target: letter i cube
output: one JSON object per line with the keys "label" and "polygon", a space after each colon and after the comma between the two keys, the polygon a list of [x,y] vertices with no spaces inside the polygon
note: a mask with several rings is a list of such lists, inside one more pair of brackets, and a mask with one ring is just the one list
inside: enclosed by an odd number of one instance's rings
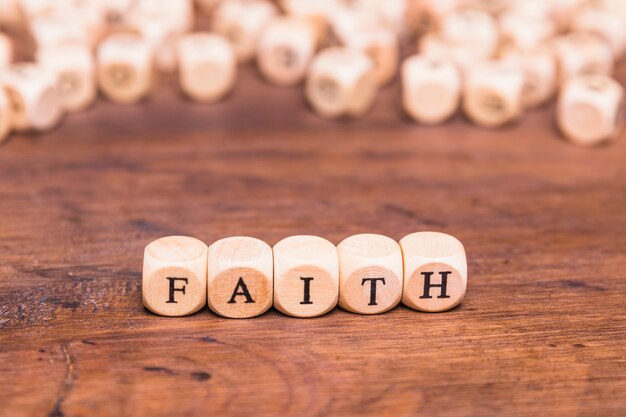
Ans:
{"label": "letter i cube", "polygon": [[285,314],[296,317],[313,317],[322,315],[333,309],[337,304],[339,292],[338,254],[335,245],[325,239],[314,236],[292,236],[282,240],[273,247],[274,259],[274,307]]}
{"label": "letter i cube", "polygon": [[273,292],[273,257],[271,247],[261,240],[249,237],[230,237],[219,240],[209,247],[208,266],[208,285],[207,290],[209,307],[215,313],[228,318],[248,318],[257,316],[265,312],[272,306]]}
{"label": "letter i cube", "polygon": [[404,270],[404,283],[402,297],[402,303],[413,309],[430,312],[439,312],[448,310],[459,304],[465,296],[467,281],[467,266],[465,250],[460,241],[447,234],[435,232],[421,232],[410,234],[399,241],[403,252]]}
{"label": "letter i cube", "polygon": [[182,236],[169,236],[153,241],[145,248],[144,257],[142,283],[142,295],[144,306],[154,313],[165,316],[182,316],[191,314],[199,310],[206,304],[207,266],[207,246],[202,242],[194,238]]}
{"label": "letter i cube", "polygon": [[339,305],[344,309],[355,313],[366,314],[376,314],[385,312],[393,308],[399,303],[402,292],[402,255],[400,247],[393,239],[385,236],[373,234],[361,234],[347,238],[338,245],[340,286]]}

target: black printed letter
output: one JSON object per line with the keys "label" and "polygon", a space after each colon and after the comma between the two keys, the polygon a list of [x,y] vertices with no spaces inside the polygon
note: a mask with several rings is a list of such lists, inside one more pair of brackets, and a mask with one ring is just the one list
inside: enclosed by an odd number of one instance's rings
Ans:
{"label": "black printed letter", "polygon": [[300,304],[313,304],[310,299],[310,282],[315,278],[311,277],[300,277],[301,280],[304,281],[304,297],[303,301],[300,302]]}
{"label": "black printed letter", "polygon": [[376,298],[376,290],[377,286],[376,282],[381,280],[383,285],[386,285],[385,280],[384,278],[363,278],[362,282],[362,286],[365,285],[366,280],[367,281],[371,281],[370,294],[370,301],[367,305],[377,305]]}
{"label": "black printed letter", "polygon": [[430,294],[430,287],[438,287],[441,289],[440,294],[437,298],[450,298],[450,296],[446,294],[447,288],[447,279],[449,274],[451,274],[451,271],[440,271],[441,280],[441,284],[431,284],[431,277],[433,274],[433,272],[423,272],[420,274],[424,276],[424,288],[423,295],[418,298],[423,299],[429,299],[434,298]]}
{"label": "black printed letter", "polygon": [[167,280],[169,280],[169,297],[168,301],[165,302],[168,303],[177,303],[177,301],[175,301],[174,294],[177,290],[185,294],[185,290],[186,286],[184,284],[184,286],[180,288],[176,288],[174,283],[178,280],[183,281],[187,284],[188,284],[188,279],[186,278],[166,277]]}
{"label": "black printed letter", "polygon": [[235,301],[236,296],[245,296],[246,300],[245,303],[255,303],[255,302],[252,298],[242,277],[240,277],[233,293],[230,300],[226,303],[236,303],[236,299]]}

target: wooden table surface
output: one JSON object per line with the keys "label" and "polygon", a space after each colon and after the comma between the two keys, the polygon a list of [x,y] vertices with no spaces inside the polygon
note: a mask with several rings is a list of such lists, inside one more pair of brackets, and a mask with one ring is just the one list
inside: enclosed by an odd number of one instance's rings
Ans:
{"label": "wooden table surface", "polygon": [[[197,105],[180,98],[166,79],[150,102],[137,106],[120,106],[100,101],[87,112],[66,118],[61,127],[48,134],[15,136],[0,148],[0,415],[8,417],[183,416],[626,416],[626,137],[611,145],[586,150],[564,143],[554,131],[552,106],[529,114],[516,126],[494,132],[475,128],[459,117],[441,128],[412,125],[399,111],[397,84],[384,89],[370,115],[356,122],[325,122],[306,109],[301,89],[276,89],[261,82],[251,68],[244,68],[231,99],[216,105]],[[318,234],[336,243],[355,233],[381,233],[397,239],[419,230],[437,230],[455,235],[465,244],[470,268],[467,299],[453,311],[437,314],[418,313],[401,306],[382,316],[360,316],[337,309],[318,319],[293,319],[273,310],[252,320],[221,319],[206,309],[187,318],[163,318],[143,309],[140,288],[143,247],[153,239],[172,234],[194,235],[208,243],[229,235],[252,235],[273,244],[291,234]]]}

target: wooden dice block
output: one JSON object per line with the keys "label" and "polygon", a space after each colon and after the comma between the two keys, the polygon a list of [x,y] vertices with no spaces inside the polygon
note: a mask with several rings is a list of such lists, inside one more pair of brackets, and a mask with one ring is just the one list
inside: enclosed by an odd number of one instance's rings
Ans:
{"label": "wooden dice block", "polygon": [[531,108],[539,106],[548,101],[555,94],[557,87],[557,68],[555,59],[551,49],[547,47],[539,47],[535,49],[524,50],[512,47],[503,48],[500,58],[504,61],[509,61],[516,65],[520,65],[524,72],[524,83],[522,100],[525,108]]}
{"label": "wooden dice block", "polygon": [[194,9],[192,0],[178,0],[174,1],[168,0],[134,0],[129,11],[128,21],[140,25],[144,22],[150,20],[155,21],[169,30],[175,33],[185,33],[192,30],[194,21]]}
{"label": "wooden dice block", "polygon": [[340,285],[339,304],[344,310],[362,314],[375,314],[382,313],[391,309],[399,303],[402,292],[402,256],[400,247],[397,242],[385,236],[372,234],[362,234],[349,237],[340,243],[337,247],[339,258],[339,273]]}
{"label": "wooden dice block", "polygon": [[501,15],[498,20],[500,33],[501,42],[506,45],[523,50],[533,50],[542,46],[557,33],[557,27],[553,20],[546,18],[538,18],[532,15],[512,12],[508,12]]}
{"label": "wooden dice block", "polygon": [[332,118],[345,117],[357,117],[366,113],[372,105],[378,89],[378,83],[374,70],[374,65],[371,59],[363,52],[347,48],[335,47],[326,49],[319,53],[312,63],[307,78],[305,92],[308,101],[316,112],[324,117]]}
{"label": "wooden dice block", "polygon": [[273,296],[273,257],[271,247],[261,240],[249,237],[230,237],[219,240],[209,247],[208,271],[208,303],[211,310],[219,315],[230,318],[248,318],[257,316],[265,312],[272,306]]}
{"label": "wooden dice block", "polygon": [[436,124],[441,123],[450,118],[456,111],[460,103],[461,91],[461,78],[457,67],[451,60],[435,58],[419,55],[415,55],[405,60],[402,67],[402,93],[404,109],[414,120],[426,124]]}
{"label": "wooden dice block", "polygon": [[41,131],[49,130],[59,122],[62,116],[62,108],[57,90],[55,77],[34,64],[15,64],[0,70],[0,84],[4,87],[9,99],[11,109],[13,128],[18,131],[22,131],[31,129]]}
{"label": "wooden dice block", "polygon": [[285,314],[296,317],[314,317],[322,315],[333,309],[337,304],[339,293],[339,273],[337,249],[332,243],[322,238],[314,236],[292,236],[282,240],[273,247],[274,261],[274,307]]}
{"label": "wooden dice block", "polygon": [[11,104],[7,95],[3,88],[0,88],[0,143],[7,139],[11,131],[12,127],[12,121]]}
{"label": "wooden dice block", "polygon": [[400,240],[404,263],[404,280],[402,296],[402,303],[413,309],[430,312],[439,312],[448,310],[458,305],[465,296],[467,283],[467,264],[465,251],[461,242],[452,236],[443,233],[433,232],[417,232],[409,235]]}
{"label": "wooden dice block", "polygon": [[154,313],[165,316],[183,316],[191,314],[203,308],[206,304],[207,268],[207,246],[202,242],[194,238],[182,236],[170,236],[157,239],[146,246],[144,253],[142,284],[142,296],[144,306]]}
{"label": "wooden dice block", "polygon": [[151,90],[153,75],[153,58],[151,49],[147,42],[137,35],[126,33],[119,33],[110,36],[101,43],[97,51],[97,76],[100,88],[110,100],[121,103],[135,103],[147,96]]}
{"label": "wooden dice block", "polygon": [[499,43],[499,38],[498,29],[495,20],[487,13],[476,10],[471,10],[467,9],[452,12],[444,17],[441,26],[441,34],[442,38],[454,44],[473,49],[480,56],[486,58],[493,56]]}
{"label": "wooden dice block", "polygon": [[576,144],[583,145],[594,145],[615,138],[621,130],[624,117],[624,89],[619,83],[609,77],[602,75],[587,74],[575,77],[569,80],[565,85],[560,94],[557,111],[557,122],[560,129],[567,139]]}
{"label": "wooden dice block", "polygon": [[355,36],[348,37],[346,41],[346,46],[363,51],[371,58],[374,64],[375,75],[380,85],[388,84],[395,76],[398,69],[399,53],[399,44],[397,35],[393,30],[382,27],[378,27],[360,33]]}
{"label": "wooden dice block", "polygon": [[13,62],[14,51],[13,44],[10,38],[6,35],[0,32],[0,69],[8,65]]}
{"label": "wooden dice block", "polygon": [[95,99],[97,92],[95,78],[95,67],[92,54],[88,47],[82,44],[63,44],[54,46],[49,46],[38,51],[37,56],[38,63],[46,70],[55,75],[57,80],[57,88],[62,108],[68,112],[74,112],[82,110],[89,106]]}
{"label": "wooden dice block", "polygon": [[420,53],[430,58],[454,62],[463,78],[468,70],[470,68],[478,62],[484,59],[476,49],[467,46],[454,44],[446,40],[436,33],[430,33],[421,37],[419,41],[418,49]]}
{"label": "wooden dice block", "polygon": [[468,71],[464,88],[463,107],[464,113],[475,123],[483,127],[496,127],[504,125],[519,118],[523,112],[523,93],[525,78],[521,67],[510,62],[498,61],[486,61],[475,66]]}
{"label": "wooden dice block", "polygon": [[559,84],[563,85],[572,77],[583,74],[595,74],[612,75],[614,64],[614,57],[610,46],[605,40],[594,34],[582,32],[573,32],[558,38],[554,40],[554,52],[557,63],[559,76]]}
{"label": "wooden dice block", "polygon": [[219,4],[214,13],[212,19],[212,27],[213,31],[229,39],[233,46],[239,62],[246,62],[253,58],[257,50],[258,40],[262,32],[267,25],[278,13],[277,9],[271,2],[264,0],[228,0]]}
{"label": "wooden dice block", "polygon": [[178,47],[179,73],[179,81],[181,88],[187,95],[195,100],[209,102],[218,100],[231,91],[235,84],[237,69],[237,60],[231,44],[222,36],[205,32],[200,32],[186,35],[180,40]]}
{"label": "wooden dice block", "polygon": [[610,10],[591,6],[588,6],[576,13],[571,24],[571,30],[581,32],[586,32],[593,33],[601,37],[608,42],[615,58],[621,58],[626,50],[626,26],[624,23],[625,16],[616,13]]}
{"label": "wooden dice block", "polygon": [[297,84],[303,80],[309,67],[316,50],[319,37],[316,27],[312,21],[306,18],[290,17],[280,17],[272,20],[263,31],[258,43],[257,62],[260,72],[267,80],[276,85],[283,86],[291,86]]}
{"label": "wooden dice block", "polygon": [[84,15],[77,10],[71,9],[60,9],[39,15],[31,21],[30,27],[33,38],[38,48],[43,48],[63,44],[80,44],[91,45],[93,41],[92,34],[86,20]]}

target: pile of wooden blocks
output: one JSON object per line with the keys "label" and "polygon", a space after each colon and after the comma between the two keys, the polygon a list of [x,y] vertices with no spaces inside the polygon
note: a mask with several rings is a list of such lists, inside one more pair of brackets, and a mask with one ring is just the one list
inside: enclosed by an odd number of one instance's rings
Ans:
{"label": "pile of wooden blocks", "polygon": [[[525,111],[543,105],[558,94],[557,123],[565,137],[580,145],[593,145],[616,137],[622,124],[621,105],[624,95],[622,86],[610,77],[615,64],[626,52],[626,2],[617,0],[279,0],[29,0],[0,0],[0,27],[26,32],[36,43],[35,63],[12,63],[12,40],[0,32],[0,111],[0,141],[12,131],[46,130],[55,126],[63,114],[79,111],[93,102],[98,90],[110,100],[121,103],[137,103],[148,97],[156,81],[156,74],[177,72],[180,90],[195,101],[212,102],[225,98],[236,85],[237,65],[255,60],[260,74],[273,85],[289,87],[304,84],[304,94],[312,109],[327,118],[352,118],[364,115],[371,107],[379,90],[401,74],[404,113],[421,124],[443,124],[460,110],[473,122],[484,127],[498,127],[517,121]],[[418,52],[401,62],[401,44],[416,44]],[[202,19],[210,24],[194,33]]]}
{"label": "pile of wooden blocks", "polygon": [[283,239],[272,248],[261,240],[249,237],[232,237],[221,239],[208,247],[201,241],[191,237],[175,236],[161,238],[148,244],[144,253],[142,292],[144,306],[154,313],[166,316],[183,316],[199,311],[208,303],[209,308],[218,315],[231,318],[248,318],[260,315],[273,306],[284,314],[295,317],[316,317],[329,312],[337,305],[348,311],[361,314],[376,314],[388,311],[401,302],[412,309],[428,312],[439,312],[451,309],[459,304],[465,296],[467,281],[467,264],[465,250],[460,241],[447,234],[435,232],[419,232],[408,235],[398,242],[388,237],[374,234],[362,234],[349,237],[336,246],[327,240],[317,236],[294,236]]}

